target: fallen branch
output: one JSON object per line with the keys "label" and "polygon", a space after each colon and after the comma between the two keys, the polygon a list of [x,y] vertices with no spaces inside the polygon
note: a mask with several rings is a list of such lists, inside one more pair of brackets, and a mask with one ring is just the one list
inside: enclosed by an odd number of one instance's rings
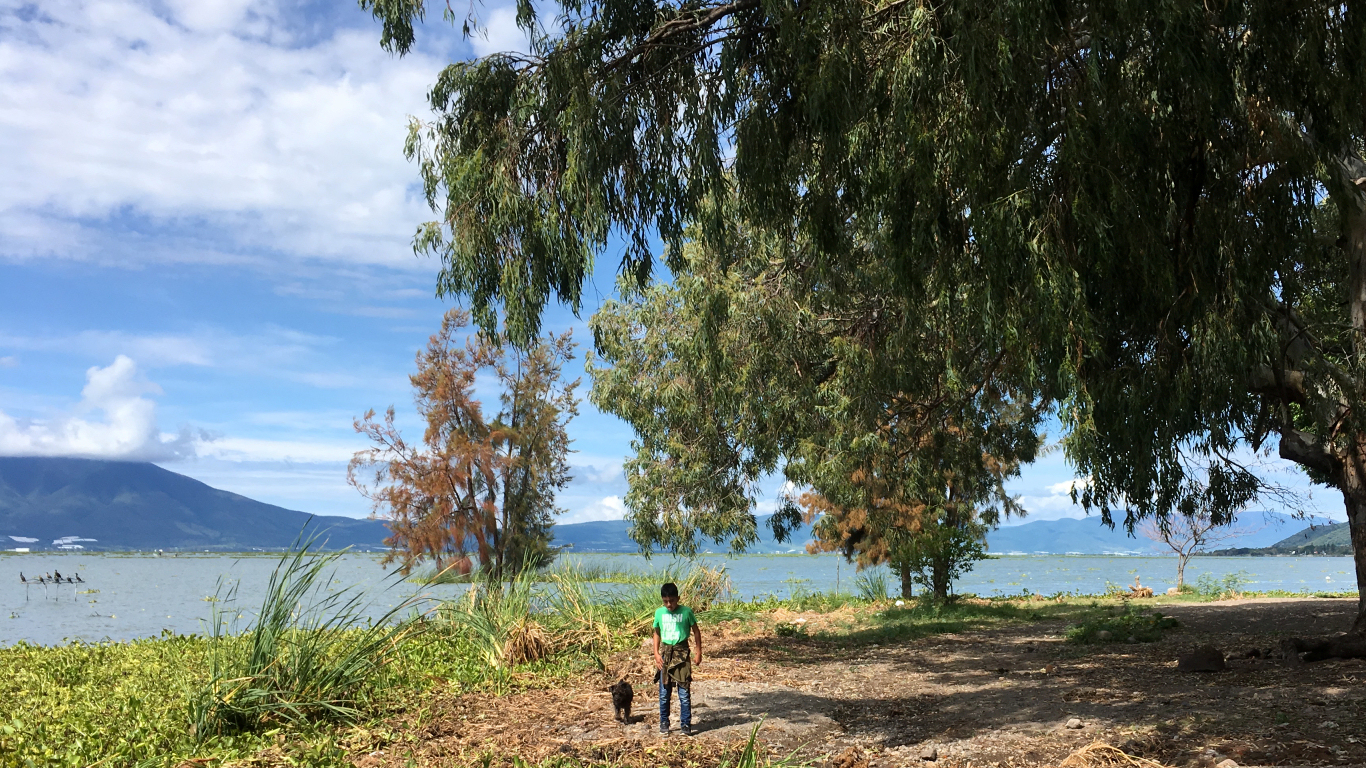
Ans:
{"label": "fallen branch", "polygon": [[1332,658],[1348,659],[1353,658],[1366,658],[1366,637],[1354,634],[1346,634],[1329,638],[1289,638],[1281,642],[1287,664],[1292,665],[1320,661]]}

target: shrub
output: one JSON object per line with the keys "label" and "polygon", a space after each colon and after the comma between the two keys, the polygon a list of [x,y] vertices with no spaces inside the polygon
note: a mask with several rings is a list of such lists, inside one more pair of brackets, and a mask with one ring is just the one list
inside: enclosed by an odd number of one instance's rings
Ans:
{"label": "shrub", "polygon": [[1246,572],[1240,571],[1226,575],[1221,579],[1209,573],[1203,573],[1196,579],[1195,591],[1203,597],[1211,599],[1234,598],[1240,596],[1243,589],[1251,581]]}

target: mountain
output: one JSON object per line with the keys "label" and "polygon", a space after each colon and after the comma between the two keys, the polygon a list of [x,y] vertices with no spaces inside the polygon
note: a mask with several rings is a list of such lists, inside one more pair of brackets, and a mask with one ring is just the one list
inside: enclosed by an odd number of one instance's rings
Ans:
{"label": "mountain", "polygon": [[1211,554],[1235,556],[1246,555],[1261,556],[1308,555],[1349,556],[1353,554],[1348,523],[1334,524],[1315,524],[1305,528],[1290,536],[1266,546],[1258,547],[1236,547],[1217,551]]}
{"label": "mountain", "polygon": [[[140,550],[163,549],[238,551],[287,548],[308,524],[309,514],[275,506],[222,490],[149,463],[42,457],[0,457],[0,540],[9,548],[49,549],[78,546],[90,550]],[[388,531],[383,522],[334,516],[313,516],[309,531],[318,531],[327,548],[381,549]]]}
{"label": "mountain", "polygon": [[[5,548],[51,549],[66,546],[97,550],[139,550],[162,549],[241,551],[288,548],[306,524],[310,515],[246,498],[147,463],[63,458],[0,458],[0,540]],[[1039,521],[994,530],[987,538],[991,554],[1025,553],[1152,554],[1161,551],[1145,538],[1129,538],[1121,528],[1109,529],[1094,518]],[[1304,523],[1274,513],[1245,513],[1237,525],[1243,535],[1221,542],[1221,546],[1247,548],[1322,546],[1346,542],[1346,525],[1322,526],[1285,537]],[[554,530],[555,543],[573,552],[637,552],[625,520],[556,525]],[[322,531],[328,548],[381,549],[388,532],[383,522],[332,516],[315,516],[309,531]],[[804,552],[812,533],[807,525],[793,532],[790,542],[776,542],[763,515],[758,522],[759,541],[750,551],[758,553]],[[704,540],[701,550],[725,553],[729,547]]]}
{"label": "mountain", "polygon": [[[1165,545],[1152,541],[1139,532],[1131,538],[1122,526],[1117,524],[1114,529],[1104,526],[1098,516],[1079,519],[1064,519],[1049,521],[1037,521],[998,529],[988,534],[988,551],[993,554],[1036,553],[1064,554],[1069,553],[1092,554],[1169,554]],[[1264,547],[1283,538],[1288,530],[1301,523],[1284,514],[1268,512],[1245,512],[1232,527],[1233,535],[1217,543],[1221,546]]]}
{"label": "mountain", "polygon": [[[1163,554],[1166,548],[1142,536],[1129,537],[1121,526],[1111,529],[1101,524],[1097,516],[1081,519],[1065,519],[1050,521],[1036,521],[998,529],[988,534],[988,550],[991,554],[1034,553],[1063,554]],[[570,552],[637,552],[639,547],[629,538],[629,526],[624,520],[555,525],[555,543],[569,548]],[[1248,512],[1233,526],[1237,535],[1220,544],[1263,548],[1281,539],[1298,523],[1288,516],[1275,513]],[[805,526],[794,534],[790,542],[781,543],[774,540],[767,524],[767,516],[759,517],[760,542],[749,551],[757,553],[805,552],[805,543],[811,540],[810,528]],[[720,553],[727,551],[727,547],[706,541],[702,549]]]}
{"label": "mountain", "polygon": [[1336,547],[1351,547],[1349,524],[1345,522],[1336,524],[1311,526],[1269,546],[1274,549],[1319,548]]}
{"label": "mountain", "polygon": [[[629,523],[623,520],[611,520],[569,524],[557,524],[553,529],[555,545],[563,547],[570,553],[634,553],[639,551],[639,547],[629,536]],[[771,516],[759,516],[757,520],[759,541],[747,551],[758,554],[804,553],[806,544],[812,539],[810,527],[804,525],[794,531],[787,542],[777,542],[767,522]],[[706,539],[700,543],[699,552],[727,553],[729,549],[725,543],[717,544]]]}

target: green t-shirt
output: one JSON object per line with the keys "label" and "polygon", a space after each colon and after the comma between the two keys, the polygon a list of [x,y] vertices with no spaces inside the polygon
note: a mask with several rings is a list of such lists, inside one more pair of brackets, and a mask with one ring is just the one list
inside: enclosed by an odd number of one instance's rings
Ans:
{"label": "green t-shirt", "polygon": [[685,606],[679,606],[676,611],[672,612],[661,605],[654,614],[653,628],[659,632],[662,644],[676,645],[686,640],[690,631],[697,623],[694,615],[691,609]]}

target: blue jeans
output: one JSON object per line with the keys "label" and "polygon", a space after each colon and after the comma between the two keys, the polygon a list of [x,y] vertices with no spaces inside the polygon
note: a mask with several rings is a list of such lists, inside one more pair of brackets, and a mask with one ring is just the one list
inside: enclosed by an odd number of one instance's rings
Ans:
{"label": "blue jeans", "polygon": [[664,731],[669,729],[670,715],[671,695],[674,688],[677,687],[680,713],[680,725],[685,729],[689,729],[691,725],[691,706],[690,687],[686,687],[672,683],[664,684],[662,675],[659,687],[659,694],[660,730]]}

